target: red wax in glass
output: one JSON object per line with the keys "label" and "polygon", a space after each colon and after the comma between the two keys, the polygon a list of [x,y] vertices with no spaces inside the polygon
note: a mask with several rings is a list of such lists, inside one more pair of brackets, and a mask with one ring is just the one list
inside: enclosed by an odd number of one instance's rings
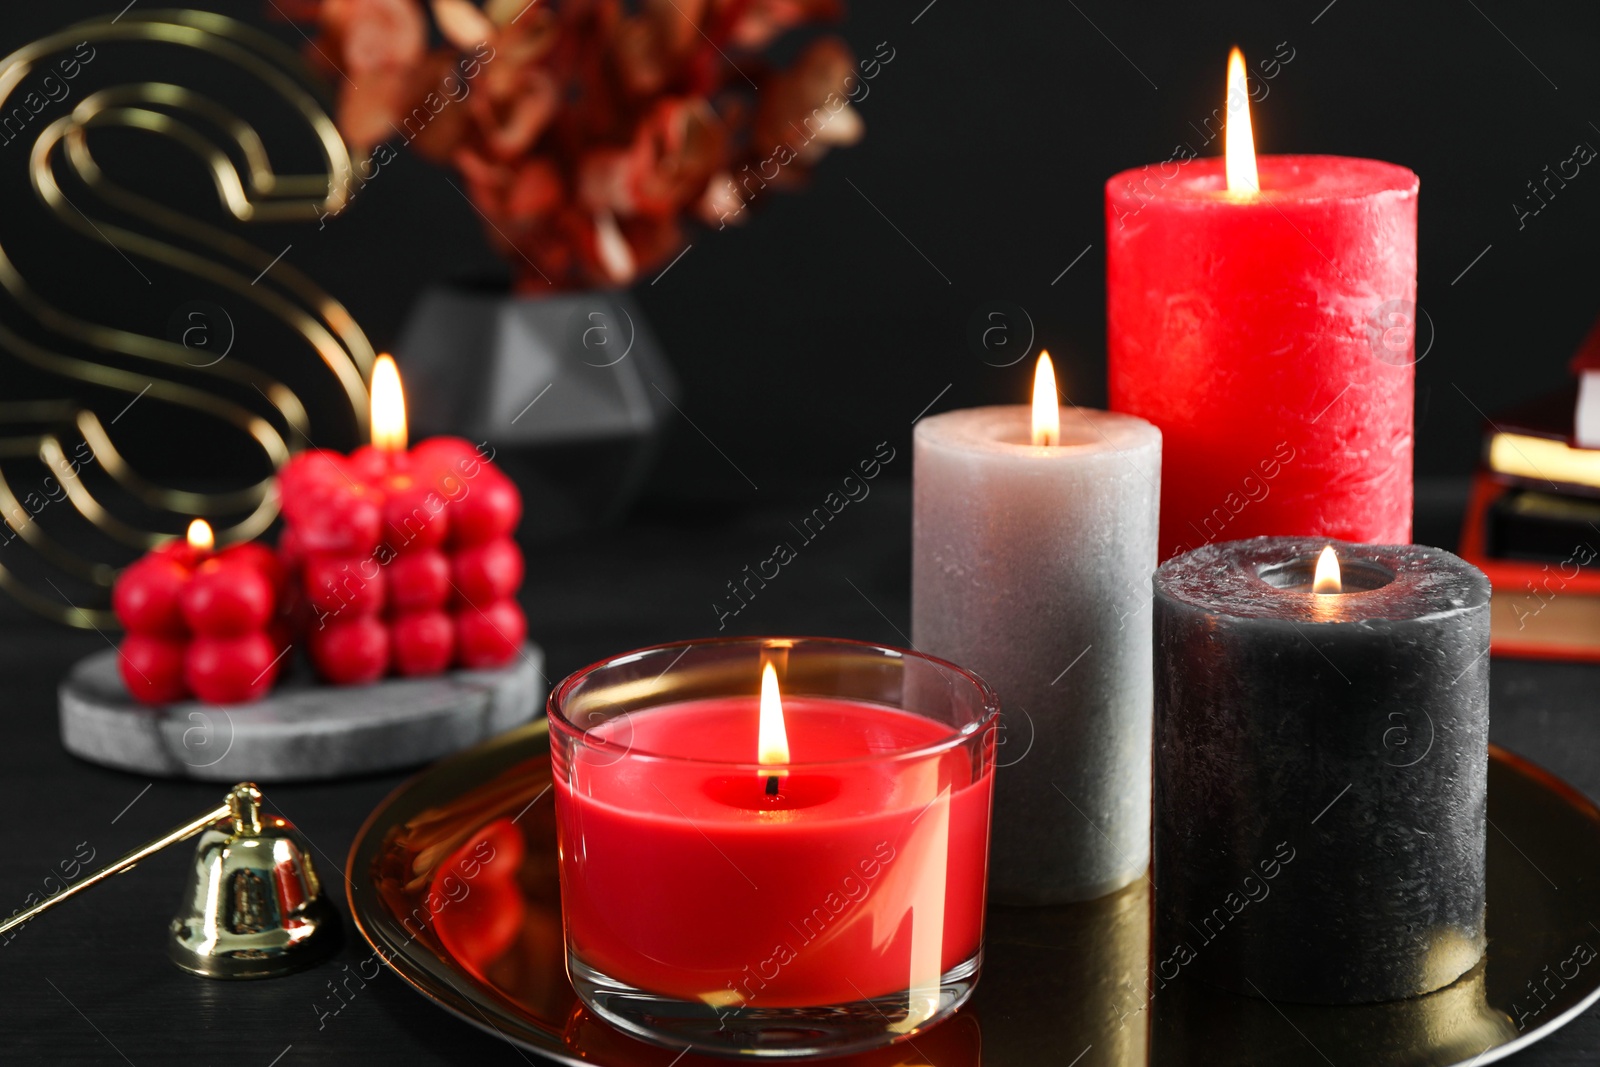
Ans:
{"label": "red wax in glass", "polygon": [[[696,700],[634,712],[592,728],[556,784],[563,905],[572,950],[586,963],[618,981],[685,1000],[727,1004],[734,993],[750,1008],[840,1004],[903,992],[921,977],[911,974],[913,941],[937,954],[941,973],[970,958],[981,944],[992,772],[974,778],[971,756],[959,748],[928,756],[891,758],[888,754],[949,738],[950,727],[898,709],[831,698],[784,696],[783,708],[793,765],[771,798],[754,761],[760,727],[756,696]],[[715,767],[718,762],[745,762],[749,768]]]}
{"label": "red wax in glass", "polygon": [[1109,392],[1111,408],[1148,419],[1163,432],[1161,557],[1206,543],[1269,534],[1296,534],[1373,543],[1405,543],[1411,540],[1417,176],[1405,167],[1370,160],[1320,156],[1271,156],[1258,158],[1261,192],[1251,197],[1227,193],[1221,158],[1155,165],[1118,174],[1107,183]]}

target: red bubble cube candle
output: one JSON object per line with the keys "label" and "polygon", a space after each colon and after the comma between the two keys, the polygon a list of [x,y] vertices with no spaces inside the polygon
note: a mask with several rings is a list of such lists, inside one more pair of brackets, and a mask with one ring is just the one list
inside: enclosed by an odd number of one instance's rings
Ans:
{"label": "red bubble cube candle", "polygon": [[523,580],[523,558],[512,537],[521,515],[521,493],[481,449],[460,438],[436,437],[406,449],[403,404],[392,360],[380,358],[373,374],[373,444],[348,455],[322,450],[299,453],[280,471],[278,484],[285,529],[279,545],[297,603],[293,613],[318,676],[334,684],[364,684],[389,674],[424,676],[455,668],[484,669],[507,665],[519,654],[527,628],[515,596]]}
{"label": "red bubble cube candle", "polygon": [[253,541],[214,551],[210,525],[198,519],[191,523],[188,537],[163,544],[124,570],[113,589],[113,609],[127,632],[119,649],[119,671],[131,695],[144,704],[158,705],[193,698],[219,705],[257,700],[273,687],[290,642],[280,611],[286,573],[275,551]]}

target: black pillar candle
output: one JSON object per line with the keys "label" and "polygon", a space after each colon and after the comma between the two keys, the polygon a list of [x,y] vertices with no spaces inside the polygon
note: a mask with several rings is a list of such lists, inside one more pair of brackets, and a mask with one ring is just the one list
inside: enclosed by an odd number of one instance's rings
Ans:
{"label": "black pillar candle", "polygon": [[1155,579],[1155,717],[1153,862],[1157,894],[1153,979],[1159,986],[1189,975],[1246,995],[1311,1003],[1374,1002],[1421,994],[1448,985],[1478,962],[1484,952],[1485,852],[1488,703],[1489,584],[1481,572],[1448,552],[1426,547],[1331,544],[1342,570],[1342,592],[1313,592],[1313,575],[1325,542],[1299,538],[1259,538],[1202,547],[1160,566]]}

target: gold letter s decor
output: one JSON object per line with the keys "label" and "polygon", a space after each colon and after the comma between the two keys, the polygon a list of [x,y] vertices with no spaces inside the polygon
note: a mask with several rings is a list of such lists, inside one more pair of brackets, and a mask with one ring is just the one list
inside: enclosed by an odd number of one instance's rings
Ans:
{"label": "gold letter s decor", "polygon": [[[233,232],[250,224],[317,221],[340,212],[352,188],[353,162],[329,115],[295,75],[299,57],[267,34],[215,13],[127,11],[115,18],[87,21],[28,45],[0,61],[0,178],[9,182],[0,205],[0,532],[0,588],[34,611],[75,627],[114,626],[107,604],[117,561],[181,531],[194,515],[211,519],[221,543],[256,537],[277,515],[271,476],[290,453],[321,441],[320,433],[364,439],[372,347],[347,310],[272,249],[258,247]],[[210,295],[261,321],[262,330],[234,338],[230,312],[228,348],[196,352],[184,322],[163,337],[99,321],[106,303],[72,267],[89,256],[106,258],[105,274],[121,270],[141,304],[159,315]],[[178,443],[171,450],[260,456],[226,485],[161,485],[130,464],[118,419],[139,404],[145,444],[152,424]],[[8,219],[40,214],[54,229],[48,249],[23,250]],[[174,82],[191,72],[225,79],[248,108],[232,106]],[[279,173],[260,132],[239,111],[271,118],[272,154],[311,164],[312,173]],[[215,204],[195,202],[196,177],[214,192]],[[283,377],[320,399],[310,410]],[[31,194],[5,174],[23,167]],[[118,81],[131,69],[155,80]],[[183,180],[152,183],[151,173]]]}

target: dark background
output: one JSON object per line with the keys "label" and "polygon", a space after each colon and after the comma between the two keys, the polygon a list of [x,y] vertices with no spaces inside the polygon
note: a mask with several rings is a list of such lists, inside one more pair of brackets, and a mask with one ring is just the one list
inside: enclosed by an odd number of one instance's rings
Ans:
{"label": "dark background", "polygon": [[[523,603],[553,679],[627,647],[712,633],[725,583],[754,561],[881,439],[900,451],[872,493],[728,625],[728,632],[817,632],[909,644],[909,490],[909,427],[920,411],[1023,399],[1029,366],[991,367],[969,341],[970,326],[998,302],[1025,309],[1077,402],[1104,403],[1103,181],[1117,170],[1161,160],[1222,102],[1225,50],[1238,42],[1255,68],[1284,42],[1295,52],[1253,114],[1262,150],[1366,155],[1410,165],[1422,176],[1420,301],[1437,337],[1418,369],[1418,540],[1448,544],[1458,517],[1448,504],[1475,460],[1481,415],[1562,382],[1567,358],[1600,306],[1590,239],[1600,208],[1600,179],[1587,168],[1520,231],[1513,203],[1581,141],[1600,147],[1596,5],[1471,0],[1407,5],[1367,0],[1189,5],[951,0],[858,0],[840,30],[862,56],[885,40],[896,52],[862,104],[866,141],[829,157],[804,195],[774,197],[744,229],[693,235],[693,249],[653,286],[647,276],[636,292],[683,382],[682,410],[706,436],[675,415],[644,501],[627,523],[530,549]],[[327,1064],[361,1062],[524,1064],[528,1057],[430,1008],[390,974],[325,1028],[318,1016],[333,966],[270,983],[210,983],[180,974],[162,958],[163,935],[187,859],[179,848],[40,920],[0,951],[0,1045],[8,1062]],[[8,818],[0,819],[0,899],[21,901],[85,840],[108,858],[216,803],[216,786],[109,771],[69,757],[56,738],[56,686],[73,664],[112,638],[60,629],[8,608],[0,622],[7,741],[0,750]],[[264,226],[249,235],[342,299],[379,347],[391,344],[417,294],[430,283],[497,271],[477,215],[437,170],[404,153],[330,225]],[[22,142],[0,146],[0,241],[42,292],[86,315],[167,337],[173,316],[208,293],[152,269],[149,285],[114,253],[67,231],[32,200]],[[1494,663],[1494,739],[1600,796],[1594,666]],[[299,823],[335,885],[354,831],[402,774],[331,783],[271,785],[268,805]],[[140,402],[116,425],[118,445],[193,478],[233,473],[229,452],[160,404]],[[0,49],[15,47],[77,19],[115,14],[125,0],[6,5]],[[217,218],[196,168],[130,146],[129,172],[200,216]],[[1564,1066],[1595,1063],[1600,1017],[1590,1014],[1513,1062]],[[268,325],[240,323],[239,357],[289,377],[307,354]],[[0,354],[0,402],[61,394],[60,386]],[[260,16],[268,2],[216,4],[300,48],[294,29]],[[115,81],[134,73],[109,51],[90,71]],[[112,393],[83,396],[107,419],[128,402]],[[339,960],[353,966],[368,955],[351,935]],[[0,323],[18,328],[30,316],[0,303]]]}
{"label": "dark background", "polygon": [[[912,419],[949,384],[932,410],[1022,399],[1029,366],[990,367],[970,342],[971,327],[996,301],[1025,309],[1074,401],[1101,406],[1105,398],[1103,182],[1117,170],[1165,159],[1222,100],[1225,51],[1238,42],[1254,70],[1275,52],[1294,52],[1253,111],[1260,150],[1368,156],[1406,164],[1422,175],[1419,348],[1432,344],[1418,368],[1418,476],[1464,475],[1477,456],[1481,415],[1562,382],[1566,361],[1600,306],[1600,269],[1588,240],[1600,215],[1600,180],[1586,169],[1520,229],[1513,203],[1581,141],[1599,148],[1600,9],[1591,4],[1514,5],[1495,0],[1400,5],[1370,0],[1184,5],[883,0],[854,4],[839,30],[860,56],[887,42],[895,53],[861,104],[866,140],[829,156],[802,195],[774,195],[744,228],[692,234],[693,249],[654,286],[649,273],[635,290],[685,386],[681,406],[706,437],[676,421],[649,490],[657,495],[753,494],[733,463],[765,490],[843,470],[883,439],[906,444]],[[474,212],[440,171],[404,152],[329,227],[275,225],[247,235],[265,249],[294,245],[286,258],[343,300],[380,349],[393,343],[406,311],[426,284],[500,270]],[[97,314],[163,334],[173,315],[196,297],[192,284],[144,283],[112,251],[62,236],[21,185],[23,147],[0,147],[0,240],[36,249],[29,270],[84,294]],[[9,49],[78,19],[115,13],[117,2],[9,5],[0,38]],[[252,21],[300,49],[305,42],[261,0],[203,5]],[[174,434],[173,421],[154,404],[122,425],[129,448]],[[263,334],[240,326],[241,356],[275,369],[291,359]],[[141,164],[169,188],[203,190],[190,166],[152,158]],[[8,399],[50,390],[7,361]],[[126,397],[97,405],[113,414]],[[203,194],[187,205],[205,214]]]}

